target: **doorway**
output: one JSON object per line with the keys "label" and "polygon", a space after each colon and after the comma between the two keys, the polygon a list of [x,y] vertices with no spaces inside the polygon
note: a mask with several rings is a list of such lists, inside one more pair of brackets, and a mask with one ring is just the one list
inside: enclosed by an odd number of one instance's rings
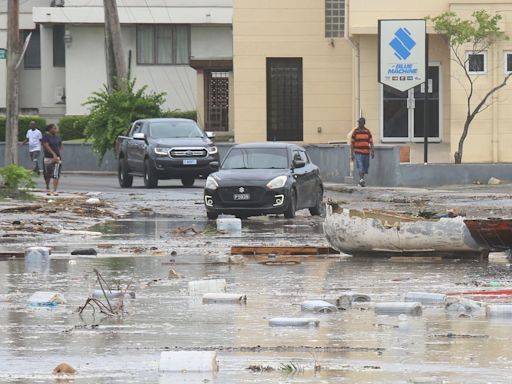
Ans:
{"label": "doorway", "polygon": [[229,72],[210,71],[206,71],[206,110],[205,129],[208,131],[229,131]]}
{"label": "doorway", "polygon": [[[385,85],[381,87],[382,91],[381,102],[381,136],[383,142],[418,142],[423,140],[424,134],[424,106],[425,84],[421,84],[407,91],[402,92]],[[440,64],[430,64],[428,71],[428,113],[429,117],[428,130],[429,142],[440,142],[442,135],[442,99],[441,68]]]}

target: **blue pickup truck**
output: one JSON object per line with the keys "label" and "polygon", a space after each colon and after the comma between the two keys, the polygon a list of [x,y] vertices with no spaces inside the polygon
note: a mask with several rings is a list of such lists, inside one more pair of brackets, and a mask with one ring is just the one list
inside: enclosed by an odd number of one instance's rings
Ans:
{"label": "blue pickup truck", "polygon": [[217,147],[211,141],[212,135],[208,135],[199,128],[195,121],[187,119],[163,118],[136,120],[126,134],[117,138],[116,145],[116,154],[118,161],[118,175],[119,183],[122,188],[127,188],[132,186],[134,176],[141,176],[144,180],[144,185],[148,188],[157,188],[159,180],[174,179],[181,179],[183,186],[189,187],[193,185],[196,178],[203,178],[219,169],[219,156]]}

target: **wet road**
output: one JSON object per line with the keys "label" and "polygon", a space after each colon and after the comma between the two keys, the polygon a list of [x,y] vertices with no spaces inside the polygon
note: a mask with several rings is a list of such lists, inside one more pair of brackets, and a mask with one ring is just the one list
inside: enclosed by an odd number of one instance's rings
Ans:
{"label": "wet road", "polygon": [[[22,260],[0,261],[0,382],[19,383],[55,383],[50,370],[63,361],[77,368],[78,374],[69,383],[345,383],[509,383],[512,368],[511,333],[512,319],[488,320],[482,310],[467,317],[447,312],[440,306],[426,306],[421,317],[375,316],[373,309],[355,307],[335,313],[314,315],[321,321],[318,328],[270,328],[267,321],[274,316],[311,316],[300,311],[300,303],[307,298],[336,297],[350,290],[370,295],[373,301],[402,300],[405,293],[411,291],[445,292],[512,287],[511,267],[504,255],[492,255],[489,263],[458,261],[405,262],[401,261],[343,258],[308,261],[295,265],[261,265],[247,258],[243,264],[239,258],[228,263],[230,246],[242,244],[291,245],[325,245],[320,219],[301,213],[295,221],[278,218],[255,218],[243,222],[242,238],[219,233],[206,221],[201,201],[202,189],[163,188],[149,192],[141,188],[120,191],[112,177],[71,176],[63,181],[63,190],[102,191],[102,198],[119,200],[135,212],[126,217],[89,228],[104,233],[101,237],[70,236],[55,243],[50,235],[42,242],[53,247],[54,257],[47,267],[42,266],[36,273],[28,271]],[[128,300],[126,316],[120,318],[107,318],[88,311],[80,318],[76,310],[97,286],[93,268],[99,269],[107,280],[122,283],[132,281],[137,298]],[[218,349],[220,370],[217,374],[159,374],[158,369],[159,353],[166,349]],[[247,294],[247,305],[203,305],[200,298],[188,296],[188,281],[223,277],[228,282],[228,292]],[[31,307],[26,300],[35,291],[58,291],[65,296],[68,303],[52,309]],[[98,256],[70,257],[70,250],[90,246],[99,250]],[[250,365],[271,365],[276,371],[255,374],[245,369]],[[292,376],[279,371],[281,363],[299,365],[301,371]],[[178,228],[193,227],[203,235],[179,234]],[[181,279],[169,279],[170,268],[182,275]]]}

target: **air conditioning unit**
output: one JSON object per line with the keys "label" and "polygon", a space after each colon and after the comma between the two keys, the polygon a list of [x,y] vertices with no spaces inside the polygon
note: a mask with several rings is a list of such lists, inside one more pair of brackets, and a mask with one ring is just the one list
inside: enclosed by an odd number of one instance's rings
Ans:
{"label": "air conditioning unit", "polygon": [[66,99],[65,88],[66,87],[56,87],[54,93],[54,99],[56,104],[65,104]]}
{"label": "air conditioning unit", "polygon": [[50,6],[53,7],[64,7],[65,5],[65,4],[64,0],[52,0]]}

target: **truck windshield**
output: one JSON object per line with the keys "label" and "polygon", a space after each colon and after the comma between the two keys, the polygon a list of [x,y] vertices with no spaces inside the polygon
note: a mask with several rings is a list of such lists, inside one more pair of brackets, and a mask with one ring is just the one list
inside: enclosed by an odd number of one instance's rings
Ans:
{"label": "truck windshield", "polygon": [[163,121],[161,122],[153,122],[149,124],[150,132],[150,137],[158,139],[169,138],[199,138],[204,137],[204,135],[200,128],[193,122],[183,121]]}
{"label": "truck windshield", "polygon": [[230,151],[222,165],[222,169],[288,169],[288,163],[287,150],[284,148],[235,148]]}

